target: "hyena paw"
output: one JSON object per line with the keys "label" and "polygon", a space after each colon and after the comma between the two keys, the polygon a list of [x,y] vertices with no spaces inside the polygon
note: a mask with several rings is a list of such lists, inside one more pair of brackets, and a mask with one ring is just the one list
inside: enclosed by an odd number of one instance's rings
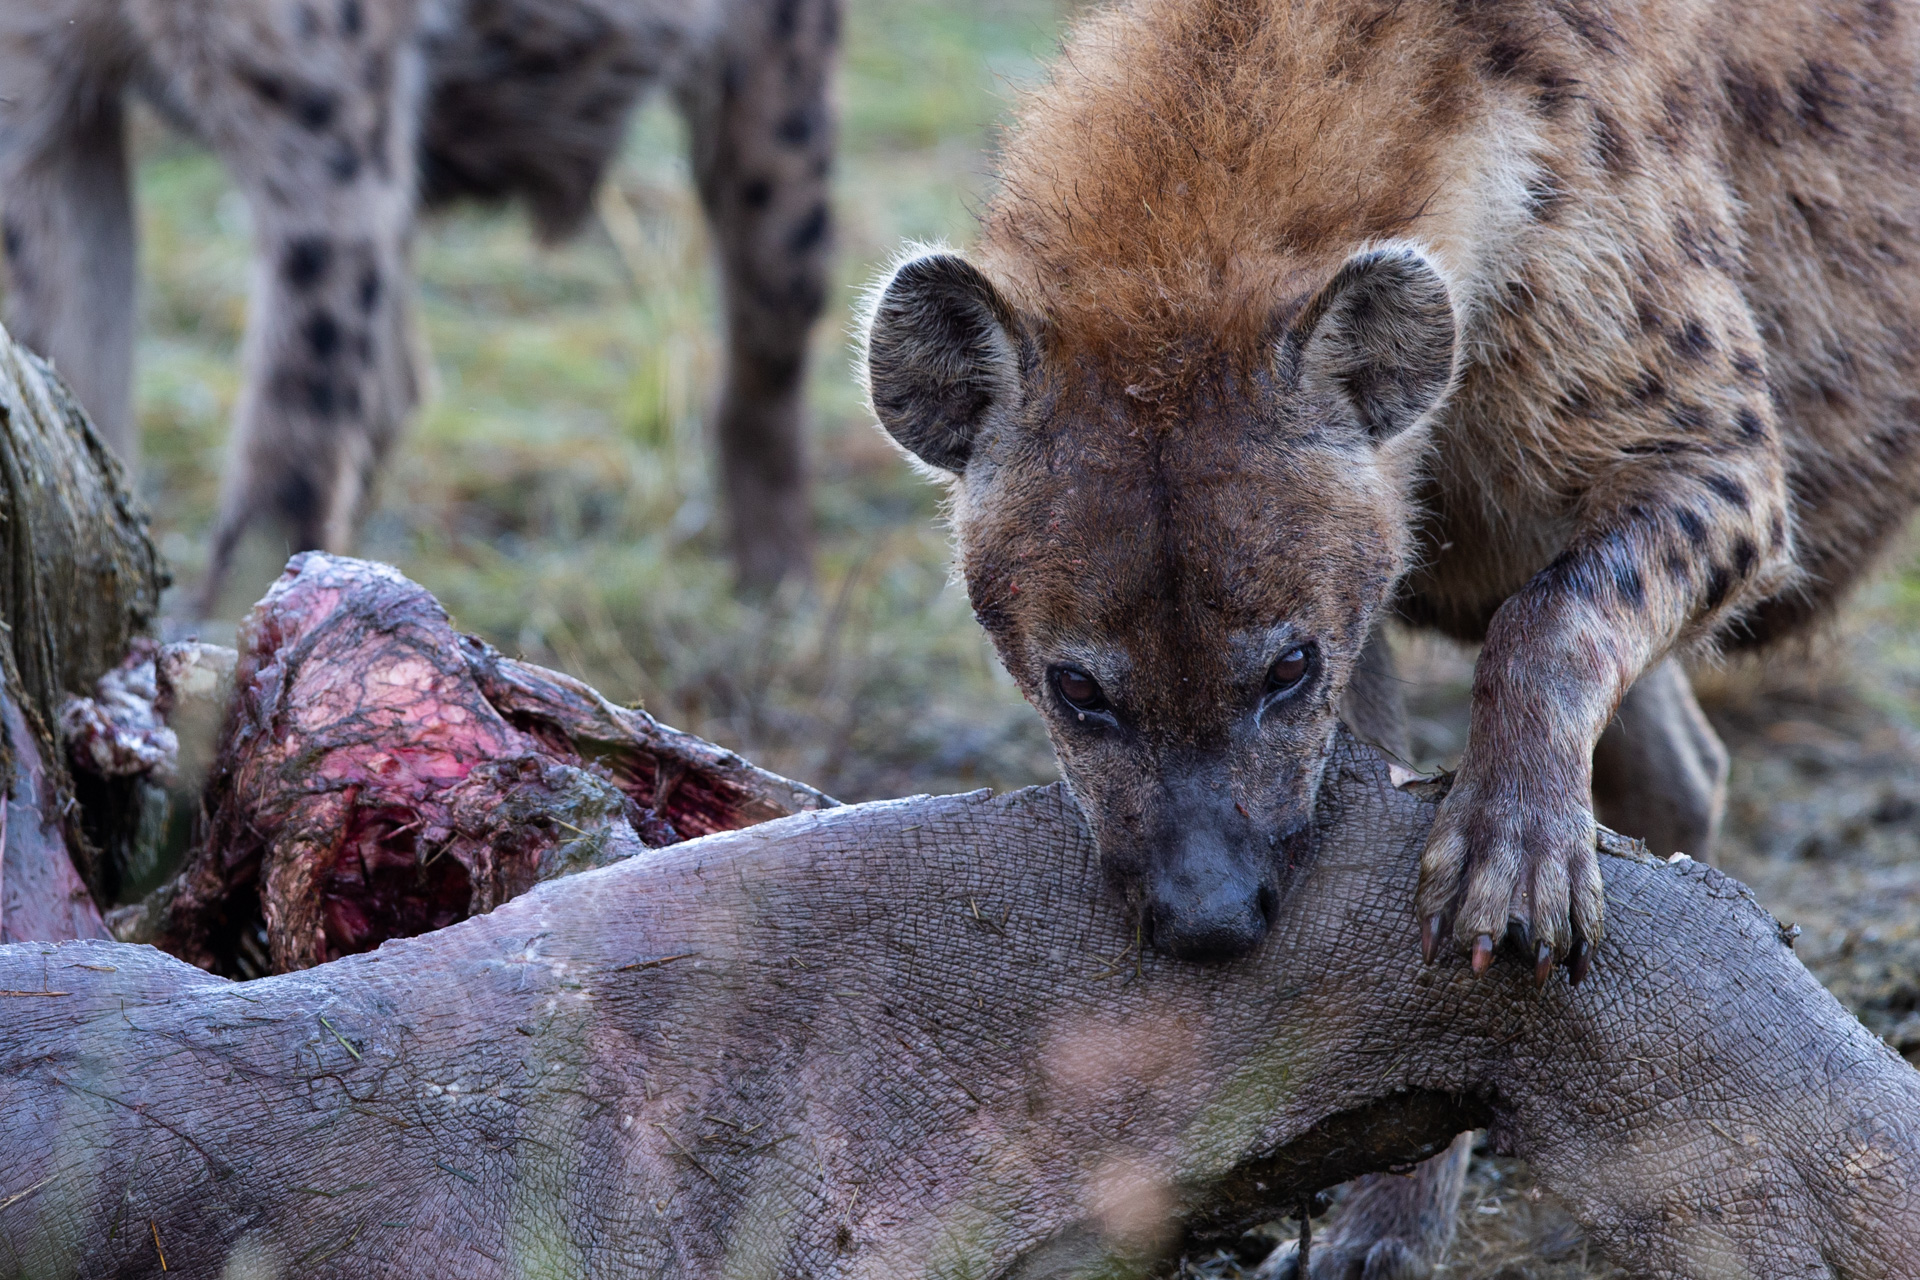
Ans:
{"label": "hyena paw", "polygon": [[1543,986],[1556,964],[1566,963],[1576,985],[1583,977],[1602,932],[1603,900],[1587,761],[1556,761],[1550,751],[1517,752],[1497,768],[1474,767],[1470,752],[1438,812],[1422,858],[1417,907],[1424,953],[1430,961],[1449,933],[1458,949],[1471,951],[1473,971],[1485,972],[1502,940],[1512,939]]}

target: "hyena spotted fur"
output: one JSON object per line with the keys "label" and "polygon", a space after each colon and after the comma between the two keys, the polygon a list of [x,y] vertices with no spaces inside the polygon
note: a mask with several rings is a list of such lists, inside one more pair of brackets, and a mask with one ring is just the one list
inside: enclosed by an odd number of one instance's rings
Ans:
{"label": "hyena spotted fur", "polygon": [[[1723,801],[1726,756],[1695,704],[1678,656],[1764,646],[1817,624],[1905,525],[1920,492],[1920,14],[1884,0],[1123,0],[1082,20],[1051,77],[1024,101],[974,253],[909,252],[872,296],[867,373],[875,415],[903,447],[950,481],[959,557],[978,618],[1050,730],[1063,770],[1110,866],[1159,946],[1199,958],[1232,956],[1257,943],[1309,824],[1330,733],[1341,713],[1390,747],[1405,735],[1379,625],[1390,615],[1479,644],[1468,744],[1425,853],[1417,903],[1393,904],[1431,958],[1456,947],[1478,973],[1507,945],[1545,982],[1562,963],[1578,981],[1604,937],[1594,813],[1668,851],[1708,853]],[[1457,1178],[1433,1175],[1361,1194],[1372,1220],[1317,1255],[1314,1274],[1386,1276],[1429,1260]]]}
{"label": "hyena spotted fur", "polygon": [[128,93],[135,91],[218,152],[250,205],[256,252],[244,348],[245,374],[204,600],[210,601],[242,532],[262,517],[284,522],[297,548],[346,546],[371,482],[419,397],[419,355],[411,321],[410,249],[418,206],[465,196],[526,199],[539,233],[553,239],[578,228],[621,141],[632,105],[649,87],[666,86],[689,121],[696,178],[722,270],[729,358],[718,410],[719,477],[736,561],[746,581],[764,586],[808,567],[810,539],[802,443],[802,391],[809,327],[824,305],[832,224],[827,192],[835,131],[828,95],[841,15],[837,0],[0,0],[0,222],[7,266],[7,322],[18,338],[54,359],[112,442],[129,456],[136,445],[131,400],[135,250],[125,136]]}

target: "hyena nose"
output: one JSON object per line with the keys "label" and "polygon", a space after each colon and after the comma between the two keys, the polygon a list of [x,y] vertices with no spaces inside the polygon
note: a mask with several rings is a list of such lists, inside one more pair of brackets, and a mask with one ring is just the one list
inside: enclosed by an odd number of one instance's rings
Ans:
{"label": "hyena nose", "polygon": [[1202,856],[1182,858],[1151,877],[1146,907],[1150,939],[1155,948],[1179,958],[1199,962],[1222,962],[1246,954],[1265,936],[1275,908],[1276,894],[1271,884],[1242,866],[1231,865],[1238,859]]}

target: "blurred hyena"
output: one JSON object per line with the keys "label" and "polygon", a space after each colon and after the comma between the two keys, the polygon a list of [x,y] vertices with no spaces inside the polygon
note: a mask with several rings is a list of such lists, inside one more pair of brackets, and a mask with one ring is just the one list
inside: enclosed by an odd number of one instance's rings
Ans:
{"label": "blurred hyena", "polygon": [[719,410],[719,467],[737,561],[746,580],[764,584],[806,567],[809,543],[801,444],[801,388],[809,326],[822,307],[831,226],[827,190],[834,130],[827,92],[839,32],[838,0],[0,0],[0,214],[8,272],[7,320],[17,337],[55,360],[112,444],[130,454],[134,239],[125,134],[130,89],[217,150],[250,203],[257,251],[244,354],[246,370],[205,599],[210,600],[239,537],[256,518],[283,519],[298,548],[345,546],[372,477],[418,399],[417,346],[411,339],[409,250],[417,208],[465,195],[525,199],[541,235],[556,239],[580,225],[643,90],[666,85],[690,122],[694,169],[723,275],[730,358]]}

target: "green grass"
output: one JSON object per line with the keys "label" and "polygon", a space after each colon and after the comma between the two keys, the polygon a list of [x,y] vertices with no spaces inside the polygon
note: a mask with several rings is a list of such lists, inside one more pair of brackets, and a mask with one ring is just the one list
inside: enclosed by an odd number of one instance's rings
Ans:
{"label": "green grass", "polygon": [[[917,0],[850,0],[840,91],[843,147],[838,168],[839,286],[818,331],[811,395],[821,552],[818,585],[751,608],[732,598],[712,497],[704,429],[719,365],[714,288],[677,117],[657,102],[639,112],[615,180],[640,229],[644,253],[623,256],[600,224],[556,250],[537,248],[516,210],[463,209],[428,223],[418,248],[421,314],[435,369],[431,397],[385,473],[359,551],[394,563],[437,594],[462,625],[514,653],[579,674],[618,699],[639,699],[660,716],[848,798],[1030,782],[1054,774],[1040,725],[994,661],[954,584],[934,490],[906,468],[866,419],[849,369],[848,308],[858,288],[903,238],[965,240],[988,184],[993,129],[1016,84],[1037,76],[1068,9],[1054,0],[997,0],[960,6]],[[250,255],[246,211],[214,156],[147,123],[137,138],[143,289],[137,396],[143,435],[143,486],[163,549],[188,589],[202,572],[234,397]],[[287,548],[262,534],[245,548],[219,614],[230,624],[276,575]]]}

